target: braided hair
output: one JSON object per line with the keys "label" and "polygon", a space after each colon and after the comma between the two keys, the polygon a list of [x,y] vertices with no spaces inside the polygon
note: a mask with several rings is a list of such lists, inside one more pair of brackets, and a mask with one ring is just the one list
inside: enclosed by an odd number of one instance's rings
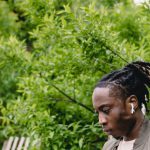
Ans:
{"label": "braided hair", "polygon": [[[135,61],[137,62],[133,62],[127,65],[123,68],[119,70],[114,71],[106,75],[100,80],[96,86],[97,87],[109,87],[111,92],[111,94],[115,94],[115,96],[119,96],[124,99],[125,99],[131,95],[135,95],[137,97],[140,109],[141,109],[143,104],[144,104],[146,108],[146,112],[148,112],[148,109],[147,104],[149,100],[149,94],[148,87],[150,87],[150,63],[139,61]],[[115,89],[115,93],[114,91]]]}

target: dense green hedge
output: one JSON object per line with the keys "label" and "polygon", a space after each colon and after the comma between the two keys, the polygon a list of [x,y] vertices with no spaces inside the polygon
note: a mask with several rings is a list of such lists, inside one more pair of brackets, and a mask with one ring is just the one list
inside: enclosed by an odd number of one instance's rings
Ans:
{"label": "dense green hedge", "polygon": [[82,1],[78,0],[35,0],[9,0],[7,1],[0,1],[0,95],[0,141],[1,143],[10,136],[28,136],[32,139],[31,149],[38,149],[36,145],[40,145],[40,150],[77,150],[81,149],[86,150],[92,150],[100,149],[107,138],[102,131],[98,124],[98,119],[92,107],[91,97],[94,85],[100,78],[104,74],[122,66],[128,62],[139,60],[150,61],[150,28],[149,24],[150,18],[150,4],[144,4],[140,6],[135,6],[130,0],[93,0],[95,1],[85,0]]}

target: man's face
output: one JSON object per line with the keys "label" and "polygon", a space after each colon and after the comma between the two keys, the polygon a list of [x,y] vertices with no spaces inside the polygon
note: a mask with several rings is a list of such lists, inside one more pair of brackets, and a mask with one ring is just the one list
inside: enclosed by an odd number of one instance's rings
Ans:
{"label": "man's face", "polygon": [[93,101],[93,105],[95,109],[98,113],[99,118],[99,122],[103,127],[104,132],[117,138],[118,137],[127,135],[129,131],[131,128],[132,121],[127,110],[125,106],[125,103],[121,100],[120,99],[110,95],[110,93],[109,88],[95,88],[92,99]]}

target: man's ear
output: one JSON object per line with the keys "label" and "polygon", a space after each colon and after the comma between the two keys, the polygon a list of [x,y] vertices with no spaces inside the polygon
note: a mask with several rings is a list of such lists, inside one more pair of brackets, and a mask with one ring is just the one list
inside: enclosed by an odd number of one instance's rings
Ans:
{"label": "man's ear", "polygon": [[126,106],[129,111],[131,108],[131,106],[132,104],[135,111],[137,109],[139,104],[138,101],[137,97],[134,95],[130,95],[126,100]]}

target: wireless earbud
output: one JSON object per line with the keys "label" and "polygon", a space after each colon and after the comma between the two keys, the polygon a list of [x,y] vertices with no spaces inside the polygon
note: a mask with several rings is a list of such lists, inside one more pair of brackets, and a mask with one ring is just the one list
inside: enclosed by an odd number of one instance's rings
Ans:
{"label": "wireless earbud", "polygon": [[131,113],[133,114],[135,112],[133,103],[131,103]]}

